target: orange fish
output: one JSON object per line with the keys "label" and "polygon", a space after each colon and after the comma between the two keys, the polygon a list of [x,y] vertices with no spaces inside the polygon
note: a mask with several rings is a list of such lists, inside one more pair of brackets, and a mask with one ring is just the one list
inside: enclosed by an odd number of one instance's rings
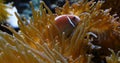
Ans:
{"label": "orange fish", "polygon": [[61,33],[65,32],[66,37],[67,36],[71,34],[73,30],[77,25],[79,23],[80,19],[78,16],[72,15],[59,15],[61,16],[57,16],[55,19],[55,25],[57,26]]}

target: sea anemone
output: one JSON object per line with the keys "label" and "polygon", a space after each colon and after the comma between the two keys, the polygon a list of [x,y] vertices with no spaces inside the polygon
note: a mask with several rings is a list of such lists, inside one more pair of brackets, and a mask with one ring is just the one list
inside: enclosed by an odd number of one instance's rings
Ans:
{"label": "sea anemone", "polygon": [[106,59],[107,63],[119,63],[120,62],[119,58],[120,60],[119,53],[120,55],[120,51],[117,52],[117,54],[111,49],[109,49],[111,52],[112,53],[111,56],[107,56]]}
{"label": "sea anemone", "polygon": [[[119,50],[119,39],[116,38],[119,38],[119,23],[116,17],[109,14],[110,10],[111,9],[108,9],[104,10],[100,9],[103,2],[104,1],[93,2],[95,1],[89,1],[91,2],[85,1],[81,1],[77,3],[72,3],[74,4],[70,5],[68,0],[66,0],[65,6],[56,8],[56,13],[52,13],[50,9],[46,6],[44,2],[41,1],[40,9],[39,10],[35,10],[32,4],[32,2],[30,2],[30,7],[31,5],[33,15],[31,18],[29,24],[25,18],[21,19],[19,15],[18,16],[16,12],[16,15],[18,19],[19,28],[20,28],[19,32],[16,32],[13,28],[4,26],[5,27],[10,30],[13,34],[14,35],[10,35],[4,32],[0,31],[0,62],[5,63],[10,63],[8,62],[15,63],[91,63],[95,61],[92,61],[92,59],[95,55],[92,53],[90,52],[94,52],[94,49],[102,49],[104,54],[108,54],[108,50],[106,49],[110,48],[117,51]],[[62,19],[62,20],[66,19],[65,21],[70,21],[74,22],[74,21],[71,16],[76,16],[80,18],[77,23],[73,28],[70,26],[67,27],[70,28],[66,30],[71,30],[66,32],[65,29],[61,30],[58,26],[58,25],[62,27],[61,28],[65,28],[62,26],[66,26],[72,23],[67,23],[63,22],[63,24],[56,24],[56,22],[55,18],[59,16],[62,16],[65,15],[64,17],[68,16],[67,20],[66,18]],[[116,44],[114,45],[112,45],[114,40]],[[65,23],[67,25],[62,25]],[[106,57],[105,55],[104,59]],[[101,61],[103,60],[101,59],[100,59]],[[115,47],[117,48],[112,48]],[[67,37],[66,35],[67,33]]]}
{"label": "sea anemone", "polygon": [[120,4],[119,5],[120,1],[120,0],[115,0],[117,1],[111,0],[106,0],[104,4],[102,5],[102,9],[111,8],[112,8],[111,12],[109,13],[114,14],[116,14],[114,13],[118,14],[119,17],[120,15],[120,8],[119,10]]}
{"label": "sea anemone", "polygon": [[2,3],[5,1],[1,0],[0,1],[0,23],[6,20],[10,14],[8,13],[6,9],[8,7],[4,4]]}

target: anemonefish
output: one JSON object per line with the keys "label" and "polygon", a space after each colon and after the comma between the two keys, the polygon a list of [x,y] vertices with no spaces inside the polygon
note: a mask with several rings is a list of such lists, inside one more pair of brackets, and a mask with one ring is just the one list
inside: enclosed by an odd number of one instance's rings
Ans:
{"label": "anemonefish", "polygon": [[55,19],[55,24],[61,33],[63,33],[64,31],[65,35],[69,36],[67,35],[70,35],[73,31],[73,30],[77,25],[80,21],[80,18],[78,16],[74,15],[59,15],[61,16],[57,16]]}

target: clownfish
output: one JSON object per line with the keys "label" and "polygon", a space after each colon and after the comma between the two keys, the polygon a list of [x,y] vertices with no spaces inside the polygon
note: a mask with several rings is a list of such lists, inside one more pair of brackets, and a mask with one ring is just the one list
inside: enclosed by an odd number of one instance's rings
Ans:
{"label": "clownfish", "polygon": [[80,21],[80,18],[78,16],[74,15],[59,15],[61,16],[57,16],[55,19],[55,24],[61,33],[63,33],[64,31],[65,35],[69,36],[67,35],[70,35],[73,31],[74,29]]}

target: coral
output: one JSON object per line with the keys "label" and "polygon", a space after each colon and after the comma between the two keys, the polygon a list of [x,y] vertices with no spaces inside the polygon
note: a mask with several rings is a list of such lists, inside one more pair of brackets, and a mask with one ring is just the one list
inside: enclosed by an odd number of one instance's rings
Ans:
{"label": "coral", "polygon": [[[100,48],[95,45],[97,45],[101,47],[101,50],[105,51],[103,52],[106,56],[104,58],[106,57],[108,63],[110,63],[113,61],[109,61],[109,59],[106,54],[108,54],[108,48],[115,50],[115,54],[119,49],[119,22],[117,18],[117,17],[110,15],[110,13],[109,13],[111,9],[102,10],[101,7],[101,6],[103,3],[103,1],[93,2],[95,1],[86,2],[88,1],[81,1],[77,3],[72,3],[74,4],[70,5],[68,0],[67,0],[64,6],[56,8],[56,13],[52,13],[50,9],[46,6],[44,2],[41,2],[40,8],[39,10],[35,10],[31,2],[30,3],[30,7],[31,5],[33,15],[30,20],[30,22],[29,24],[25,18],[21,19],[20,16],[16,14],[16,15],[18,19],[18,23],[20,28],[19,32],[17,32],[13,29],[10,27],[3,26],[10,30],[13,34],[14,35],[10,35],[4,32],[0,31],[0,62],[5,63],[10,63],[8,62],[17,63],[93,63],[92,59],[95,55],[90,52],[94,52],[94,49],[98,49]],[[66,32],[61,32],[58,26],[57,28],[57,25],[59,24],[55,24],[55,18],[62,15],[74,15],[79,17],[80,18],[80,22],[76,25],[74,29],[72,29],[72,33],[68,36],[66,38]],[[98,59],[101,61],[104,59]],[[101,53],[102,52],[98,51],[96,52],[100,52]],[[104,56],[102,55],[101,55],[99,56]],[[117,59],[115,60],[120,60],[118,59]],[[112,44],[115,43],[114,45]],[[5,60],[7,61],[2,61]]]}

